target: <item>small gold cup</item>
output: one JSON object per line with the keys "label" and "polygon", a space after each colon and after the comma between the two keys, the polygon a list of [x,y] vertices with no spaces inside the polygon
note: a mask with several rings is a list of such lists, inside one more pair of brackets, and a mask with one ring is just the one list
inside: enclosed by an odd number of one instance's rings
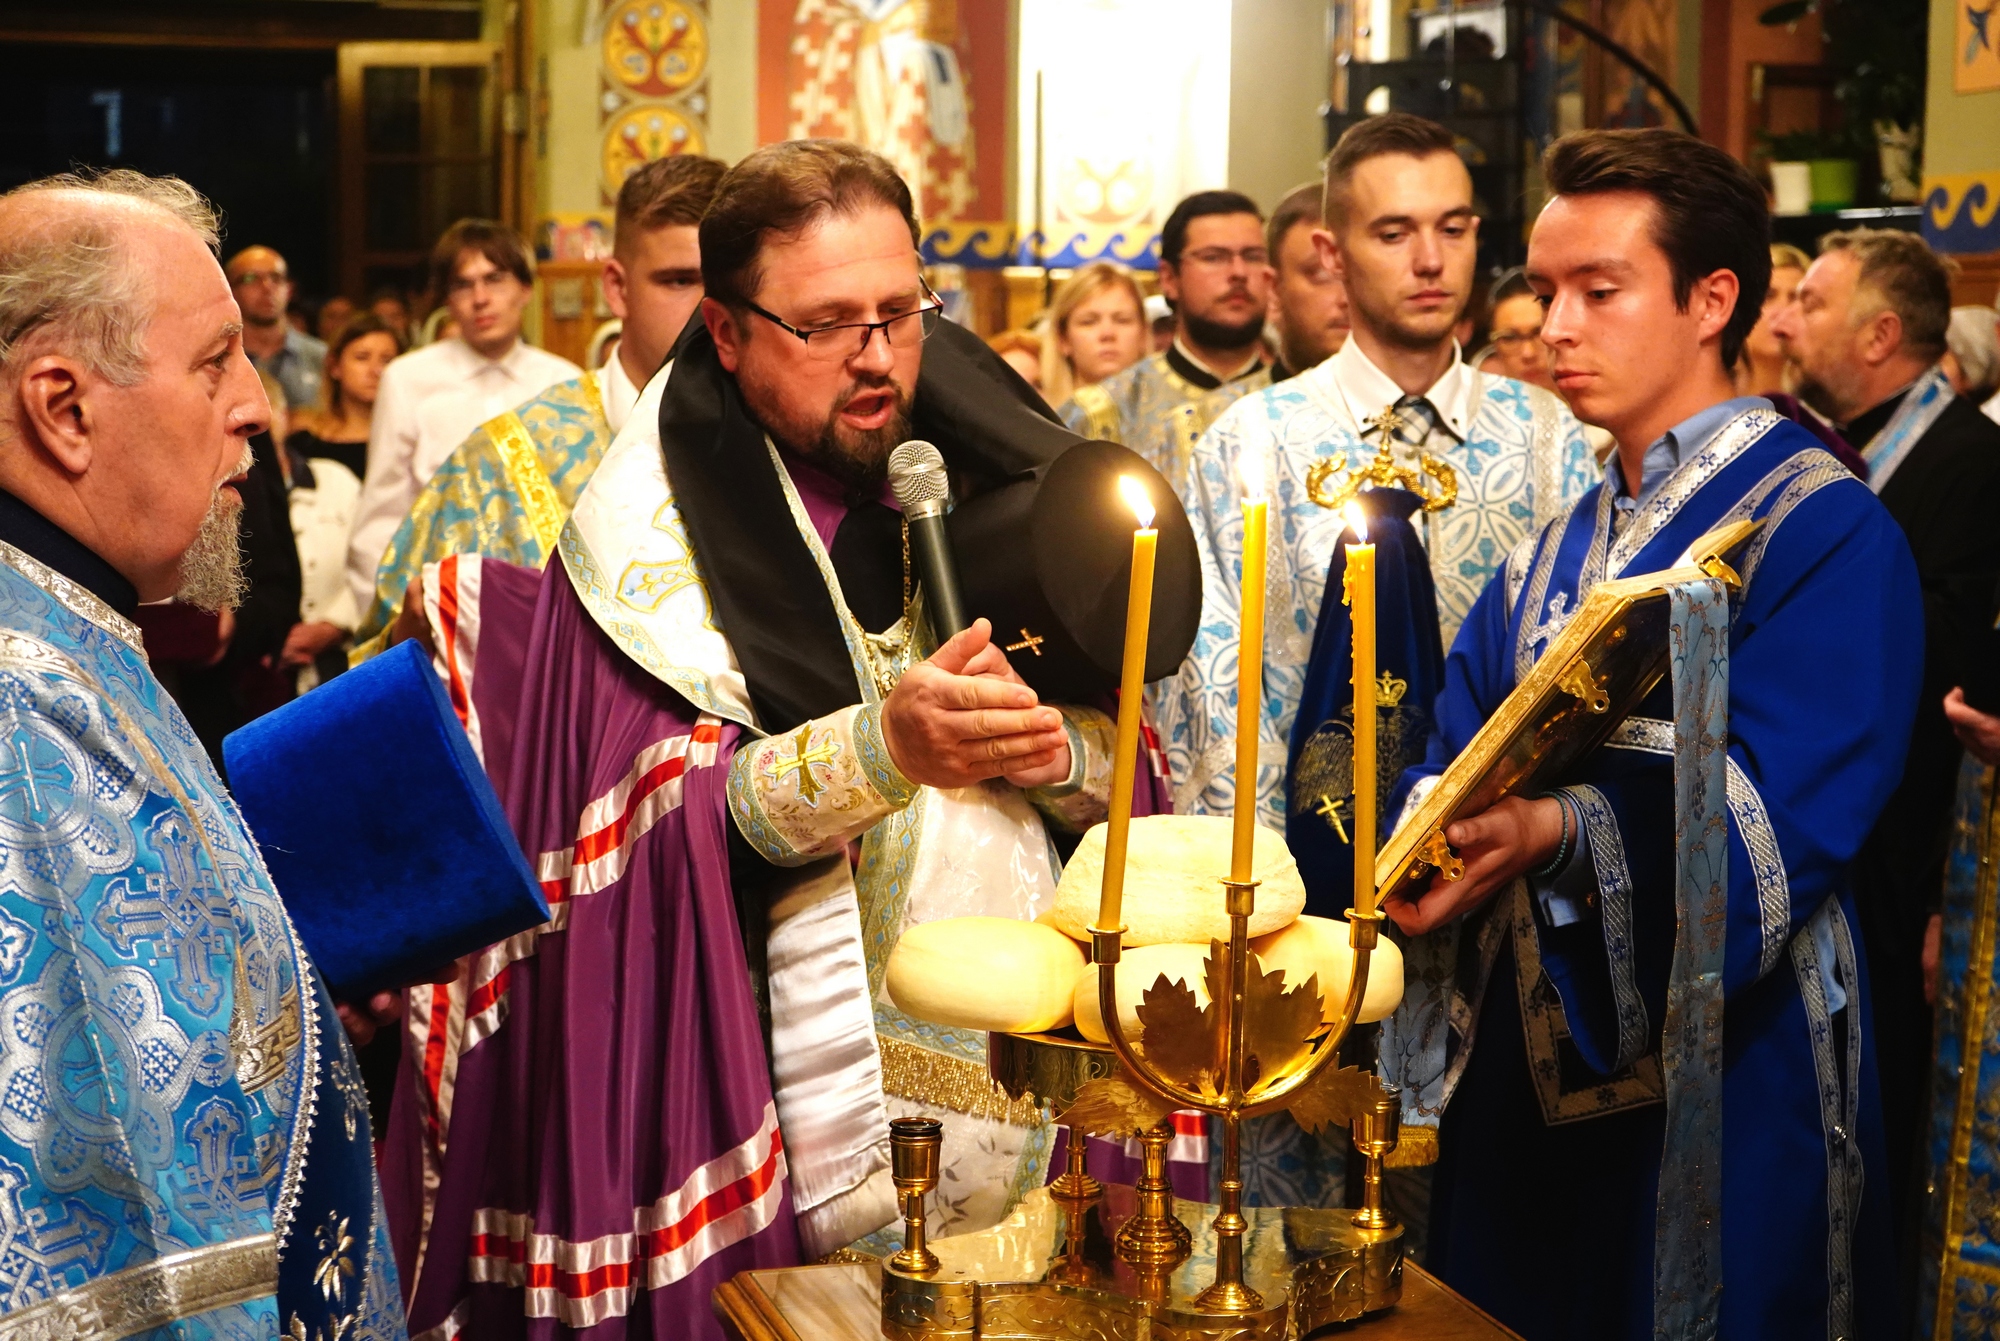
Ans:
{"label": "small gold cup", "polygon": [[1398,1145],[1400,1122],[1400,1087],[1385,1083],[1382,1093],[1374,1097],[1367,1112],[1352,1121],[1354,1147],[1366,1158],[1362,1208],[1352,1217],[1352,1223],[1359,1228],[1371,1230],[1389,1230],[1399,1222],[1384,1206],[1382,1181],[1385,1156]]}
{"label": "small gold cup", "polygon": [[908,1273],[927,1273],[937,1270],[940,1261],[925,1243],[926,1222],[925,1199],[939,1182],[942,1124],[936,1118],[902,1117],[890,1120],[892,1180],[901,1200],[906,1227],[904,1248],[889,1259],[892,1266]]}

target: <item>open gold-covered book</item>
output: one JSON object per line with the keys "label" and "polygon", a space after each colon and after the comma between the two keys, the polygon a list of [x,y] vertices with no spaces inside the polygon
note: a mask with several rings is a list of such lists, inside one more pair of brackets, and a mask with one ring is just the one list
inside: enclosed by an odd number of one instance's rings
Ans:
{"label": "open gold-covered book", "polygon": [[1433,867],[1455,880],[1464,868],[1442,834],[1453,821],[1479,814],[1508,795],[1528,794],[1556,784],[1571,765],[1604,743],[1660,682],[1668,665],[1669,587],[1691,580],[1713,577],[1734,588],[1741,582],[1727,561],[1763,523],[1742,520],[1706,533],[1689,548],[1687,562],[1675,568],[1597,583],[1534,667],[1439,778],[1439,783],[1386,841],[1376,859],[1375,880],[1383,901],[1426,883]]}

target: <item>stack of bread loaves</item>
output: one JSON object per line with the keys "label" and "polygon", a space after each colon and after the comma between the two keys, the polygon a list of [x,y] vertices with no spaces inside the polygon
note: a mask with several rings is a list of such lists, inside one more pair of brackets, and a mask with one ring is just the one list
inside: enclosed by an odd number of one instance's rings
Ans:
{"label": "stack of bread loaves", "polygon": [[[1033,923],[990,917],[955,917],[905,929],[889,960],[885,986],[894,1005],[911,1016],[944,1026],[992,1032],[1045,1032],[1073,1024],[1091,1041],[1108,1042],[1098,1000],[1097,966],[1087,964],[1089,927],[1096,917],[1104,862],[1105,825],[1089,830],[1063,871],[1053,905]],[[1223,817],[1155,816],[1132,820],[1124,887],[1125,946],[1116,977],[1118,1012],[1125,1036],[1136,1039],[1142,1030],[1136,1012],[1145,992],[1162,977],[1181,982],[1208,1004],[1204,967],[1212,940],[1227,942],[1230,930],[1221,880],[1230,867],[1231,821]],[[1325,1019],[1334,1020],[1344,1004],[1354,962],[1346,922],[1301,915],[1307,896],[1282,834],[1259,827],[1254,844],[1255,911],[1249,919],[1252,950],[1267,971],[1282,969],[1289,989],[1317,974]],[[1360,1018],[1365,1023],[1387,1016],[1403,995],[1401,951],[1385,936],[1372,955]]]}

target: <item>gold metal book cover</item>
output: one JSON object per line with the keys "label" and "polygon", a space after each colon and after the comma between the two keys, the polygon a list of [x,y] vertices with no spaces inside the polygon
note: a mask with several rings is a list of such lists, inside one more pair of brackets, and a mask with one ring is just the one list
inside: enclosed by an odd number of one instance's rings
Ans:
{"label": "gold metal book cover", "polygon": [[1682,582],[1710,577],[1737,588],[1741,581],[1726,561],[1763,523],[1741,520],[1706,533],[1689,547],[1690,563],[1670,569],[1595,584],[1544,655],[1442,775],[1436,787],[1384,844],[1375,864],[1375,880],[1383,902],[1423,883],[1433,867],[1455,880],[1464,868],[1442,834],[1453,821],[1481,813],[1506,796],[1531,793],[1556,782],[1571,766],[1602,744],[1659,684],[1668,664],[1668,589]]}

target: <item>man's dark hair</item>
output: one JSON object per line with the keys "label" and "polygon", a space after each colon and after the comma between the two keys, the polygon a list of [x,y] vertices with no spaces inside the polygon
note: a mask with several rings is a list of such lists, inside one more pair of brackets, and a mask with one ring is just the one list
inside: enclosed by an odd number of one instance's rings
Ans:
{"label": "man's dark hair", "polygon": [[1324,162],[1322,216],[1329,225],[1336,223],[1345,207],[1346,188],[1356,168],[1367,160],[1394,153],[1422,159],[1438,153],[1456,153],[1453,134],[1441,124],[1409,113],[1393,111],[1367,117],[1345,130]]}
{"label": "man's dark hair", "polygon": [[644,164],[628,176],[618,192],[615,208],[614,237],[634,228],[648,230],[674,225],[697,226],[711,203],[728,166],[720,160],[700,155],[684,154],[664,157]]}
{"label": "man's dark hair", "polygon": [[1901,322],[1905,347],[1926,363],[1941,358],[1946,349],[1951,315],[1951,268],[1918,234],[1896,230],[1859,228],[1826,234],[1818,243],[1821,256],[1841,250],[1852,254],[1858,265],[1856,309],[1873,296],[1876,305],[1866,311],[1850,312],[1850,320],[1884,310],[1895,311]]}
{"label": "man's dark hair", "polygon": [[1174,208],[1162,228],[1160,257],[1163,262],[1178,265],[1185,245],[1189,224],[1196,218],[1219,215],[1250,214],[1263,223],[1263,212],[1247,195],[1227,190],[1209,190],[1194,193],[1182,199]]}
{"label": "man's dark hair", "polygon": [[772,144],[755,151],[722,176],[699,230],[701,268],[706,296],[740,310],[760,288],[762,278],[758,263],[766,241],[796,237],[834,215],[850,215],[875,205],[899,212],[908,227],[914,251],[920,237],[910,189],[885,157],[857,145],[838,140],[794,140]]}
{"label": "man's dark hair", "polygon": [[1302,224],[1317,227],[1322,223],[1323,186],[1319,181],[1313,181],[1296,187],[1285,195],[1266,222],[1266,246],[1275,265],[1284,240],[1292,229]]}
{"label": "man's dark hair", "polygon": [[450,292],[460,259],[467,252],[476,252],[498,269],[511,274],[524,285],[532,285],[534,278],[534,261],[531,252],[518,234],[498,221],[466,217],[457,221],[445,230],[433,249],[430,262],[430,277],[433,293],[441,299]]}
{"label": "man's dark hair", "polygon": [[1690,135],[1659,128],[1575,132],[1556,141],[1544,155],[1544,179],[1553,195],[1581,195],[1629,191],[1649,196],[1655,204],[1653,239],[1669,261],[1676,305],[1685,312],[1695,281],[1721,270],[1733,272],[1740,291],[1719,343],[1723,367],[1733,367],[1745,340],[1759,318],[1771,275],[1769,214],[1762,185],[1735,157]]}

